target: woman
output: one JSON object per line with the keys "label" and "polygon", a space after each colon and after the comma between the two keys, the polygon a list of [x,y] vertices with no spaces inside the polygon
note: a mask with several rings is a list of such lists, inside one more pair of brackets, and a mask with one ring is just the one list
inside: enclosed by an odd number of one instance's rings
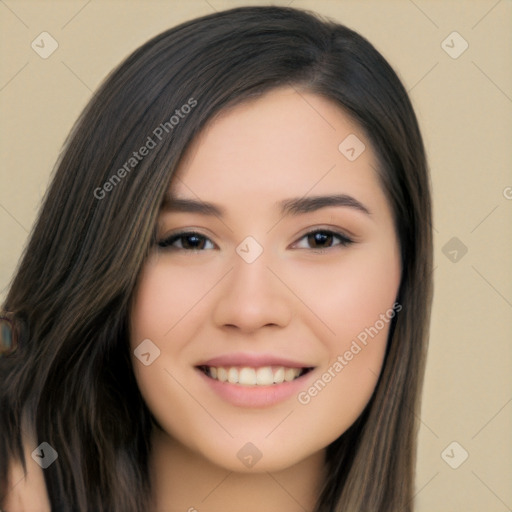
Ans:
{"label": "woman", "polygon": [[430,193],[424,150],[416,119],[404,88],[387,62],[365,39],[345,27],[292,8],[252,7],[235,9],[189,21],[152,39],[126,59],[94,96],[72,132],[4,307],[4,338],[13,338],[0,361],[1,377],[0,501],[7,512],[36,506],[16,504],[30,496],[56,511],[236,510],[394,511],[412,509],[416,421],[424,367],[430,310],[432,245]]}

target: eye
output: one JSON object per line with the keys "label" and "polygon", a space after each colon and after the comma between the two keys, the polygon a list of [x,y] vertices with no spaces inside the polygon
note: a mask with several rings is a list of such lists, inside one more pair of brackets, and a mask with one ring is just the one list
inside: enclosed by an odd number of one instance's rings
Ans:
{"label": "eye", "polygon": [[338,245],[347,246],[353,243],[353,240],[340,233],[335,232],[328,230],[316,230],[310,232],[305,235],[294,244],[294,247],[304,249],[327,249]]}
{"label": "eye", "polygon": [[180,232],[172,235],[158,242],[157,244],[160,248],[167,249],[174,249],[192,251],[210,250],[215,248],[213,242],[205,236],[196,232]]}

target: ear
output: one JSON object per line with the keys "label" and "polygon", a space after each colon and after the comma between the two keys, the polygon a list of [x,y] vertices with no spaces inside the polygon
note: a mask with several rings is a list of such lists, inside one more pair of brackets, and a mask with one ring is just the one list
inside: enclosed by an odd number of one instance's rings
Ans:
{"label": "ear", "polygon": [[0,311],[0,357],[11,353],[15,351],[17,347],[18,341],[18,337],[15,326],[14,315],[11,313]]}

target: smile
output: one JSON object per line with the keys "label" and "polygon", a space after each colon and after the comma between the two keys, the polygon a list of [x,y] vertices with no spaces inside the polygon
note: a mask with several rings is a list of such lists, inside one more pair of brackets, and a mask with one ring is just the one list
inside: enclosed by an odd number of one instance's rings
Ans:
{"label": "smile", "polygon": [[280,384],[284,382],[291,382],[309,372],[312,368],[299,368],[280,366],[271,366],[253,367],[245,366],[241,367],[235,366],[209,366],[203,365],[198,368],[212,379],[219,381],[246,387],[268,386]]}

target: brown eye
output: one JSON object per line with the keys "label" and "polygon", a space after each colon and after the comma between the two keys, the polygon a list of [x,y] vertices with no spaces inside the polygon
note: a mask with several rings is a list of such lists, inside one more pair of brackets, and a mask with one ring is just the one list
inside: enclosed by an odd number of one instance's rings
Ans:
{"label": "brown eye", "polygon": [[318,250],[334,248],[336,246],[348,246],[354,242],[343,234],[327,230],[315,230],[303,236],[295,245],[297,248],[306,249],[316,249]]}
{"label": "brown eye", "polygon": [[180,237],[181,243],[182,248],[187,249],[193,249],[195,250],[200,249],[204,249],[205,243],[206,242],[205,238],[194,234],[189,235],[184,235]]}
{"label": "brown eye", "polygon": [[328,232],[315,232],[307,235],[309,245],[313,248],[322,248],[331,247],[333,240],[333,234]]}
{"label": "brown eye", "polygon": [[199,251],[206,250],[214,248],[212,242],[206,237],[198,233],[190,232],[186,232],[184,233],[178,233],[158,242],[158,246],[162,248],[171,249]]}

